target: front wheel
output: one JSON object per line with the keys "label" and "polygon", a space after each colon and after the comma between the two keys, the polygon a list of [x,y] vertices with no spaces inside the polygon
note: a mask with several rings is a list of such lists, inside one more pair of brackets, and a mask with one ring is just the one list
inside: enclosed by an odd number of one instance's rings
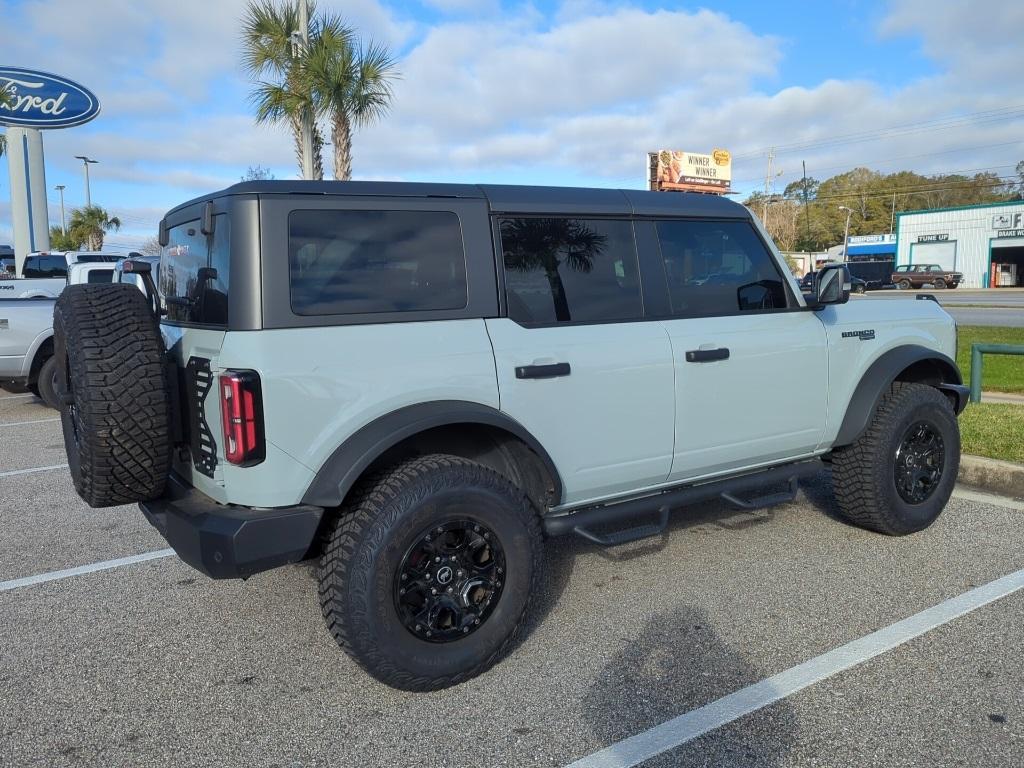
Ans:
{"label": "front wheel", "polygon": [[329,530],[319,569],[321,607],[329,630],[343,649],[372,676],[394,687],[418,691],[435,690],[461,682],[484,672],[507,652],[522,624],[528,602],[539,581],[542,548],[539,516],[523,493],[495,471],[456,456],[432,455],[406,461],[364,481]]}
{"label": "front wheel", "polygon": [[923,530],[934,522],[947,504],[957,478],[960,459],[960,434],[957,420],[950,401],[939,390],[924,384],[894,382],[883,396],[868,428],[853,444],[833,452],[832,475],[835,496],[842,516],[856,525],[890,535],[904,535]]}
{"label": "front wheel", "polygon": [[60,401],[57,393],[58,371],[57,360],[55,356],[51,356],[44,362],[39,371],[37,381],[38,395],[48,407],[57,410],[60,408]]}
{"label": "front wheel", "polygon": [[857,294],[864,294],[866,290],[865,286],[863,285],[857,285],[853,288],[853,292]]}
{"label": "front wheel", "polygon": [[940,278],[935,280],[933,284],[934,289],[938,290],[942,290],[946,288],[946,284],[945,280]]}
{"label": "front wheel", "polygon": [[905,279],[897,282],[897,288],[901,290],[906,290],[911,288],[911,282]]}

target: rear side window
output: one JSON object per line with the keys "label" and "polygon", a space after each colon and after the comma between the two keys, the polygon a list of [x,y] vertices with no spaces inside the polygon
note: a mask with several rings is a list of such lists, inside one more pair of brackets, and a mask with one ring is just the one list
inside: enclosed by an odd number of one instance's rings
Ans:
{"label": "rear side window", "polygon": [[594,322],[637,319],[643,316],[637,258],[632,225],[629,221],[557,217],[500,218],[499,225],[509,317],[523,325],[535,325],[576,322]]}
{"label": "rear side window", "polygon": [[780,273],[772,257],[749,223],[741,221],[726,222],[673,220],[656,222],[657,230],[669,288],[673,315],[679,317],[700,317],[735,314],[747,311],[781,310],[788,307],[787,293]]}
{"label": "rear side window", "polygon": [[310,210],[292,212],[289,217],[290,300],[292,311],[299,315],[330,315],[463,309],[468,300],[465,254],[458,215],[448,211],[376,210]]}

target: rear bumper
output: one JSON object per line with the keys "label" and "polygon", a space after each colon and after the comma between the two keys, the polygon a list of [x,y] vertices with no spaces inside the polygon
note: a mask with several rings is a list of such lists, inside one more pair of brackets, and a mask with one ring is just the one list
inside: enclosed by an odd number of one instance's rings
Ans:
{"label": "rear bumper", "polygon": [[312,546],[323,512],[321,507],[305,505],[284,508],[262,509],[221,505],[171,476],[164,497],[139,504],[148,521],[160,532],[182,560],[213,579],[246,578],[256,573],[304,559]]}

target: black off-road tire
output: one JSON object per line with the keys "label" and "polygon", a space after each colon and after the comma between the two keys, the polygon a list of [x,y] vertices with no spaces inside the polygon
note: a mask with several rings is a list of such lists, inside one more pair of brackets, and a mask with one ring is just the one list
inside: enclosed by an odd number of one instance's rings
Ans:
{"label": "black off-road tire", "polygon": [[70,471],[76,491],[92,507],[106,507],[158,498],[163,494],[170,468],[171,453],[169,397],[164,359],[164,347],[157,323],[144,295],[136,287],[125,284],[82,284],[67,287],[57,300],[54,313],[55,360],[58,368],[57,383],[63,433]]}
{"label": "black off-road tire", "polygon": [[38,391],[37,395],[43,400],[44,404],[51,408],[59,410],[60,406],[59,398],[57,392],[57,383],[58,369],[56,357],[51,356],[44,362],[39,371],[36,384]]}
{"label": "black off-road tire", "polygon": [[[521,628],[528,603],[538,586],[542,568],[542,539],[538,512],[522,491],[497,472],[463,458],[446,455],[431,455],[399,463],[361,482],[325,535],[325,548],[319,564],[319,595],[326,624],[339,645],[370,674],[390,686],[413,691],[435,690],[457,684],[484,672],[506,654]],[[476,631],[448,642],[436,643],[417,636],[402,623],[395,595],[399,567],[417,537],[448,520],[468,518],[492,530],[503,548],[506,578],[495,606]]]}
{"label": "black off-road tire", "polygon": [[937,290],[941,290],[946,289],[947,285],[944,279],[939,278],[935,280],[933,284],[933,289]]}
{"label": "black off-road tire", "polygon": [[[854,444],[832,452],[832,478],[835,496],[841,514],[855,525],[889,535],[905,535],[923,530],[934,522],[947,504],[956,481],[960,459],[960,433],[955,413],[948,398],[937,389],[923,384],[894,382],[884,394],[868,428]],[[943,470],[930,495],[920,503],[908,503],[897,490],[895,468],[897,450],[911,426],[923,422],[931,425],[943,441]]]}

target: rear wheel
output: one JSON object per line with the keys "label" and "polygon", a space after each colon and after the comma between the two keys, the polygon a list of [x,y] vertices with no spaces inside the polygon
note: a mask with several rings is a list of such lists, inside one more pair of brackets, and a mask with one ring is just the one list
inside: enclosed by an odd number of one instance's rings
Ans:
{"label": "rear wheel", "polygon": [[866,286],[862,284],[858,284],[853,288],[853,292],[857,294],[864,294],[866,290]]}
{"label": "rear wheel", "polygon": [[57,390],[58,367],[56,358],[52,356],[42,364],[39,372],[37,382],[38,392],[35,393],[42,399],[45,404],[51,408],[59,410],[60,406]]}
{"label": "rear wheel", "polygon": [[883,396],[868,428],[856,443],[833,452],[832,477],[836,500],[843,516],[856,525],[890,535],[904,535],[922,530],[932,524],[947,504],[957,477],[960,458],[960,435],[957,420],[950,402],[942,393],[931,386],[913,383],[894,382]]}
{"label": "rear wheel", "polygon": [[363,482],[330,529],[319,571],[321,605],[327,626],[341,647],[370,674],[390,685],[409,690],[433,690],[459,683],[485,671],[506,653],[520,629],[529,599],[540,579],[542,546],[538,514],[526,496],[506,479],[490,469],[456,456],[433,455],[406,461]]}
{"label": "rear wheel", "polygon": [[56,302],[54,316],[54,358],[57,366],[56,389],[69,468],[77,492],[92,508],[131,503],[159,497],[163,493],[169,472],[171,451],[169,398],[164,365],[164,349],[159,329],[146,298],[136,287],[126,284],[83,284],[66,287]]}
{"label": "rear wheel", "polygon": [[908,279],[904,279],[897,282],[897,287],[902,290],[906,290],[911,288],[911,283]]}

